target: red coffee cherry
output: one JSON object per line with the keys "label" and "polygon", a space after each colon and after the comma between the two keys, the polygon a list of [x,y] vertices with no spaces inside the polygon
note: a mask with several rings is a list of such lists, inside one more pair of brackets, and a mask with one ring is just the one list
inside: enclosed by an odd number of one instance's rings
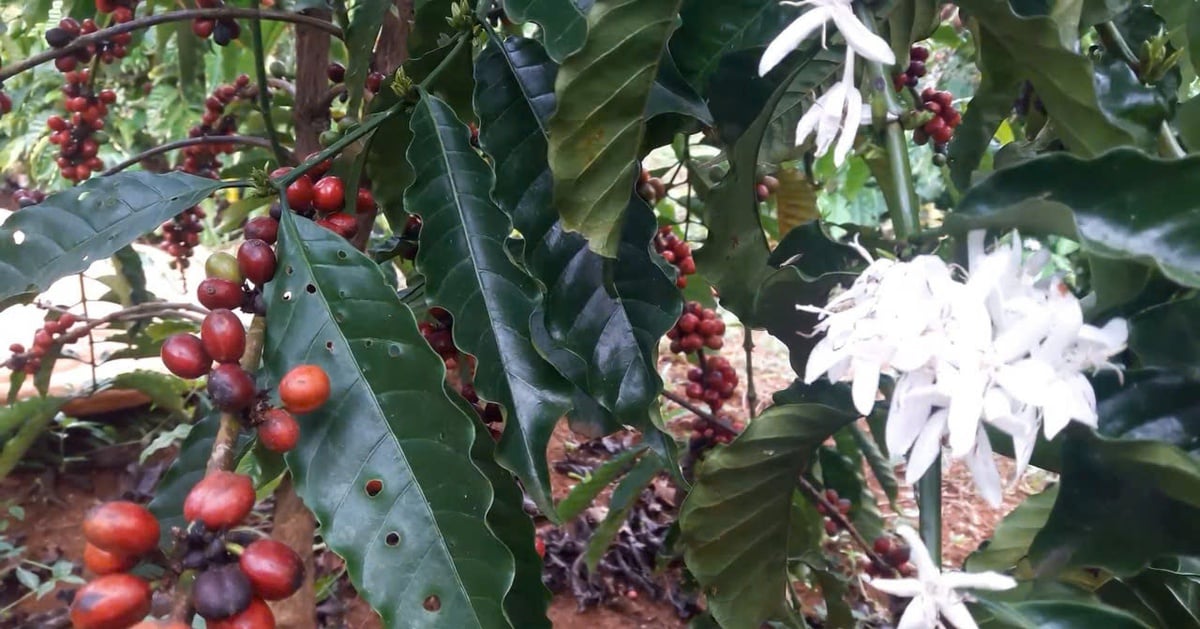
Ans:
{"label": "red coffee cherry", "polygon": [[278,221],[268,216],[260,216],[247,221],[244,231],[244,236],[246,240],[258,239],[273,245],[277,240],[278,231],[279,225]]}
{"label": "red coffee cherry", "polygon": [[246,409],[254,402],[257,391],[252,377],[236,363],[225,363],[219,365],[209,373],[207,384],[207,391],[216,406],[220,409],[227,412],[237,412]]}
{"label": "red coffee cherry", "polygon": [[340,83],[344,82],[346,69],[341,63],[332,62],[327,67],[327,78],[333,83]]}
{"label": "red coffee cherry", "polygon": [[235,309],[243,303],[243,292],[240,285],[224,279],[216,278],[209,278],[202,281],[197,288],[197,299],[205,307],[211,309]]}
{"label": "red coffee cherry", "polygon": [[253,599],[247,609],[234,617],[208,623],[209,629],[276,629],[275,620],[273,614],[267,604],[260,599]]}
{"label": "red coffee cherry", "polygon": [[364,213],[376,209],[376,202],[370,189],[364,186],[360,186],[357,191],[356,208],[356,213]]}
{"label": "red coffee cherry", "polygon": [[160,357],[165,366],[175,375],[181,378],[190,379],[198,378],[208,373],[211,368],[212,360],[206,352],[200,339],[190,334],[184,333],[179,333],[168,338],[163,344],[160,351]]}
{"label": "red coffee cherry", "polygon": [[183,511],[186,520],[190,522],[201,522],[207,529],[214,530],[227,529],[240,523],[249,515],[256,501],[255,491],[251,479],[247,476],[220,470],[209,473],[191,489],[185,500]]}
{"label": "red coffee cherry", "polygon": [[166,620],[146,620],[135,625],[130,629],[191,629],[191,626],[182,622]]}
{"label": "red coffee cherry", "polygon": [[241,570],[246,576],[256,596],[269,601],[285,599],[295,593],[304,582],[304,567],[301,559],[295,551],[285,544],[271,539],[262,539],[252,543],[246,547],[240,558],[239,565]]}
{"label": "red coffee cherry", "polygon": [[138,561],[136,557],[113,553],[103,550],[90,543],[86,543],[83,555],[84,566],[90,571],[98,576],[126,572],[135,566]]}
{"label": "red coffee cherry", "polygon": [[150,612],[151,602],[151,590],[148,584],[141,579],[127,574],[112,574],[99,577],[79,589],[72,603],[70,614],[72,625],[75,629],[124,629],[143,619]]}
{"label": "red coffee cherry", "polygon": [[357,231],[358,227],[355,216],[342,212],[337,212],[330,215],[323,220],[334,232],[348,239],[353,237]]}
{"label": "red coffee cherry", "polygon": [[[316,164],[305,174],[314,180],[318,180],[324,176],[332,167],[332,160],[328,158]],[[315,151],[305,157],[304,161],[307,162],[318,157],[321,152]]]}
{"label": "red coffee cherry", "polygon": [[314,186],[312,180],[307,176],[302,176],[286,187],[286,197],[288,204],[293,210],[302,211],[308,209],[312,204],[314,197]]}
{"label": "red coffee cherry", "polygon": [[294,368],[285,375],[279,384],[279,392],[280,398],[285,408],[293,413],[302,414],[314,411],[321,407],[328,399],[330,395],[330,380],[323,369],[315,365],[301,365]]}
{"label": "red coffee cherry", "polygon": [[298,442],[300,431],[300,426],[292,414],[282,409],[271,409],[265,413],[263,421],[257,428],[259,440],[265,448],[274,452],[283,453],[292,450]]}
{"label": "red coffee cherry", "polygon": [[246,331],[240,319],[231,311],[227,309],[220,309],[210,312],[205,318],[201,327],[201,340],[208,355],[218,362],[223,363],[233,363],[239,361],[244,353],[246,345]]}
{"label": "red coffee cherry", "polygon": [[143,506],[127,501],[114,501],[101,504],[89,510],[83,522],[83,531],[85,539],[91,544],[107,552],[130,556],[138,556],[156,548],[159,540],[159,524],[156,518]]}
{"label": "red coffee cherry", "polygon": [[244,242],[238,249],[237,258],[242,274],[253,283],[260,285],[267,283],[274,276],[277,262],[275,254],[270,245],[263,240],[253,239]]}
{"label": "red coffee cherry", "polygon": [[314,189],[313,207],[319,212],[326,214],[336,212],[342,209],[344,202],[345,189],[342,180],[335,176],[325,176],[316,182]]}

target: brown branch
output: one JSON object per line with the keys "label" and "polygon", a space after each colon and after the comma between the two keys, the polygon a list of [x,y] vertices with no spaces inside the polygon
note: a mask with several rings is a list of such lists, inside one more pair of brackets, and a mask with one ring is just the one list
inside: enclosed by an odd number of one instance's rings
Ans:
{"label": "brown branch", "polygon": [[668,390],[663,390],[661,395],[689,411],[695,414],[706,421],[715,425],[732,434],[736,435],[740,432],[730,424],[726,422],[709,412],[705,411],[685,398]]}
{"label": "brown branch", "polygon": [[316,629],[316,591],[314,579],[316,573],[313,546],[316,530],[316,523],[314,517],[297,494],[289,473],[275,490],[274,528],[271,535],[275,540],[286,544],[298,553],[304,565],[304,581],[297,592],[286,600],[272,603],[271,607],[276,617],[278,626],[296,629]]}
{"label": "brown branch", "polygon": [[412,25],[414,0],[394,0],[395,11],[390,11],[385,15],[379,38],[374,53],[375,68],[388,76],[407,59],[407,48],[409,35]]}
{"label": "brown branch", "polygon": [[746,401],[748,412],[748,416],[751,420],[755,417],[757,410],[758,397],[754,381],[753,356],[754,345],[752,335],[752,329],[747,326],[743,326],[743,347],[745,352],[746,368]]}
{"label": "brown branch", "polygon": [[99,176],[107,176],[115,174],[144,160],[167,152],[192,146],[210,144],[240,144],[268,148],[272,148],[268,139],[252,136],[230,135],[221,135],[219,136],[205,136],[180,140],[154,147],[127,159],[102,172]]}
{"label": "brown branch", "polygon": [[[159,317],[170,315],[186,315],[190,312],[207,313],[206,309],[186,303],[158,302],[150,302],[123,309],[97,319],[84,318],[79,321],[83,324],[74,326],[70,331],[54,339],[54,344],[61,346],[69,345],[90,334],[95,328],[116,322]],[[34,357],[32,351],[11,354],[8,362],[27,360]],[[63,313],[70,311],[68,309],[45,305],[38,305],[46,310]]]}
{"label": "brown branch", "polygon": [[825,498],[824,494],[815,487],[802,475],[798,480],[801,488],[808,498],[824,508],[827,516],[834,520],[839,527],[847,531],[855,542],[870,559],[879,567],[884,567],[895,575],[900,575],[898,569],[890,565],[885,558],[876,553],[872,544],[869,544],[837,506]]}
{"label": "brown branch", "polygon": [[[234,458],[238,438],[241,428],[240,418],[230,413],[222,413],[218,430],[207,466],[208,473],[218,470],[231,470],[235,463]],[[255,316],[247,331],[246,347],[241,362],[242,368],[250,372],[258,368],[262,352],[265,333],[266,321],[263,316]]]}
{"label": "brown branch", "polygon": [[144,16],[78,37],[66,46],[42,52],[0,69],[0,82],[36,66],[74,53],[90,45],[99,43],[120,34],[134,31],[165,23],[197,19],[235,18],[256,19],[289,22],[319,30],[342,39],[343,35],[341,29],[331,23],[327,19],[295,13],[268,10],[258,11],[251,9],[230,7],[205,9],[189,9]]}
{"label": "brown branch", "polygon": [[[295,129],[295,151],[300,158],[320,149],[319,136],[325,129],[329,109],[324,100],[328,81],[327,70],[330,48],[330,40],[327,31],[307,26],[297,26],[296,31],[295,51],[296,55],[295,102],[293,118]],[[312,15],[328,21],[330,13],[326,11],[313,11]]]}

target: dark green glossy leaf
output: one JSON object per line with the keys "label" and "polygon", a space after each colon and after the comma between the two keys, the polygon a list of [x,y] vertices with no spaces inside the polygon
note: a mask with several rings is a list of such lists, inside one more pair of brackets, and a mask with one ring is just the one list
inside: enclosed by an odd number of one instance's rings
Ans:
{"label": "dark green glossy leaf", "polygon": [[962,190],[969,189],[971,182],[971,176],[985,154],[999,126],[1012,112],[1014,99],[1018,96],[1020,87],[1024,79],[1010,53],[1001,43],[993,32],[980,27],[980,23],[972,21],[971,28],[978,50],[977,58],[981,76],[980,82],[963,115],[961,124],[956,128],[949,147],[951,177],[955,186]]}
{"label": "dark green glossy leaf", "polygon": [[1121,608],[1139,617],[1150,626],[1178,629],[1200,629],[1200,579],[1196,578],[1200,570],[1200,561],[1193,557],[1173,557],[1154,562],[1151,567],[1135,576],[1111,579],[1099,589],[1098,594],[1105,603]]}
{"label": "dark green glossy leaf", "polygon": [[1110,375],[1097,379],[1096,390],[1098,399],[1099,431],[1104,436],[1116,439],[1149,439],[1173,445],[1192,453],[1200,452],[1200,382],[1195,375],[1172,369],[1146,369],[1127,372],[1121,381]]}
{"label": "dark green glossy leaf", "polygon": [[833,433],[854,419],[852,415],[825,406],[806,404],[770,407],[727,447],[712,451],[697,468],[695,484],[680,511],[685,563],[705,589],[710,610],[724,628],[751,629],[783,613],[787,581],[787,557],[779,550],[789,547],[792,496],[798,476],[808,468],[818,446]]}
{"label": "dark green glossy leaf", "polygon": [[607,461],[598,467],[571,489],[570,493],[559,502],[557,510],[560,521],[567,522],[573,519],[584,510],[589,507],[602,490],[619,477],[628,472],[636,463],[645,450],[643,447],[629,449]]}
{"label": "dark green glossy leaf", "polygon": [[[271,382],[297,364],[314,364],[323,368],[332,381],[330,400],[316,412],[301,416],[301,443],[286,456],[299,495],[316,516],[326,544],[345,559],[348,572],[358,591],[381,615],[387,626],[507,627],[501,604],[514,579],[514,557],[484,521],[494,500],[492,485],[469,458],[476,436],[473,420],[443,392],[444,365],[420,334],[414,318],[387,283],[378,266],[343,239],[287,211],[281,221],[278,246],[279,270],[264,292],[269,309],[263,362]],[[364,488],[371,479],[383,480],[383,489],[372,497]],[[427,611],[422,603],[430,595],[439,596],[440,611]]]}
{"label": "dark green glossy leaf", "polygon": [[583,400],[575,403],[576,408],[593,409],[588,415],[597,427],[614,424],[601,410],[617,415],[620,422],[648,429],[661,386],[656,366],[657,342],[674,323],[682,306],[673,278],[656,265],[648,248],[655,228],[652,211],[637,197],[630,200],[630,219],[626,222],[621,252],[616,261],[608,261],[589,250],[583,236],[563,230],[551,198],[552,179],[547,160],[546,124],[556,104],[553,91],[556,67],[534,40],[511,38],[501,45],[493,41],[478,59],[476,107],[481,121],[480,143],[494,160],[496,173],[495,200],[509,215],[524,239],[524,261],[531,274],[545,287],[545,303],[532,324],[534,339],[545,355],[583,394],[575,398],[594,397],[599,409]]}
{"label": "dark green glossy leaf", "polygon": [[129,290],[127,306],[142,304],[154,298],[154,294],[147,290],[146,277],[140,256],[131,246],[126,246],[116,252],[112,257],[113,264],[116,272],[124,281]]}
{"label": "dark green glossy leaf", "polygon": [[1046,155],[998,172],[969,191],[946,223],[960,230],[975,227],[1010,229],[1062,235],[1079,241],[1086,252],[1106,258],[1125,259],[1156,266],[1171,280],[1192,287],[1200,287],[1200,156],[1171,161],[1158,159],[1130,149],[1119,149],[1090,160],[1063,154]]}
{"label": "dark green glossy leaf", "polygon": [[1082,9],[1081,26],[1089,27],[1111,19],[1126,10],[1133,0],[1084,0]]}
{"label": "dark green glossy leaf", "polygon": [[545,450],[555,424],[569,410],[571,391],[559,373],[539,355],[530,337],[528,320],[542,301],[536,281],[511,260],[503,244],[513,228],[508,216],[490,199],[494,178],[489,166],[470,145],[470,132],[442,100],[424,93],[412,116],[413,141],[407,155],[416,177],[405,195],[405,205],[419,210],[423,223],[416,265],[425,277],[428,301],[449,311],[455,317],[454,333],[456,345],[477,358],[474,385],[481,397],[501,403],[508,411],[508,419],[498,450],[500,463],[521,477],[526,489],[545,514],[554,513]]}
{"label": "dark green glossy leaf", "polygon": [[221,182],[177,172],[158,174],[136,171],[91,180],[53,195],[42,203],[16,212],[0,227],[0,303],[11,303],[16,298],[27,298],[47,288],[57,279],[84,270],[93,262],[109,257],[166,220],[195,205],[222,186]]}
{"label": "dark green glossy leaf", "polygon": [[799,15],[803,12],[802,8],[779,3],[775,0],[684,0],[680,10],[682,24],[670,41],[671,52],[679,64],[681,73],[694,87],[707,92],[707,81],[722,57],[729,53],[744,49],[763,47]]}
{"label": "dark green glossy leaf", "polygon": [[1168,368],[1180,370],[1195,370],[1200,368],[1200,334],[1195,323],[1200,320],[1200,297],[1194,294],[1185,298],[1162,304],[1139,313],[1131,322],[1130,346],[1139,358],[1143,366]]}
{"label": "dark green glossy leaf", "polygon": [[1154,88],[1144,85],[1125,61],[1116,55],[1107,55],[1095,63],[1094,82],[1099,105],[1107,116],[1131,135],[1137,145],[1149,148],[1153,147],[1159,127],[1168,117],[1169,104],[1163,94]]}
{"label": "dark green glossy leaf", "polygon": [[1131,144],[1135,138],[1121,121],[1106,115],[1097,99],[1096,87],[1093,83],[1093,68],[1087,58],[1075,51],[1078,46],[1077,28],[1078,12],[1073,25],[1067,6],[1055,6],[1054,18],[1043,15],[1019,17],[1006,2],[997,3],[986,0],[966,0],[959,5],[978,20],[984,32],[988,33],[995,44],[1031,82],[1055,122],[1055,130],[1072,151],[1085,156],[1093,156],[1113,147]]}
{"label": "dark green glossy leaf", "polygon": [[706,124],[712,125],[712,116],[703,100],[682,76],[670,51],[665,50],[659,66],[658,74],[647,99],[645,117],[649,119],[659,115],[674,113],[689,116]]}
{"label": "dark green glossy leaf", "polygon": [[1188,52],[1193,70],[1200,70],[1200,9],[1193,3],[1188,14],[1186,30],[1188,42]]}
{"label": "dark green glossy leaf", "polygon": [[1028,555],[1029,549],[1036,535],[1046,523],[1059,493],[1059,487],[1056,483],[1043,491],[1027,498],[1001,521],[990,538],[983,543],[980,548],[967,557],[964,565],[965,569],[972,572],[987,571],[999,571],[1003,572],[1013,569]]}
{"label": "dark green glossy leaf", "polygon": [[981,600],[972,606],[972,612],[981,629],[1096,629],[1102,627],[1106,629],[1150,629],[1135,617],[1110,607],[1073,601],[1035,601],[1009,605],[985,600]]}
{"label": "dark green glossy leaf", "polygon": [[543,44],[550,57],[560,62],[582,47],[588,34],[588,26],[585,13],[576,6],[575,0],[503,0],[503,7],[508,18],[515,22],[532,21],[541,27]]}
{"label": "dark green glossy leaf", "polygon": [[898,496],[899,486],[893,466],[882,450],[883,442],[873,435],[855,425],[848,428],[862,455],[887,498],[895,511],[896,507],[895,502]]}
{"label": "dark green glossy leaf", "polygon": [[616,257],[621,244],[621,228],[637,174],[635,166],[644,131],[644,114],[667,38],[672,30],[680,0],[598,0],[588,14],[588,36],[584,48],[564,61],[556,78],[557,108],[549,123],[549,159],[554,178],[554,200],[566,228],[584,234],[591,249],[607,257]]}
{"label": "dark green glossy leaf", "polygon": [[1184,144],[1191,153],[1200,153],[1200,98],[1193,97],[1179,106],[1176,113],[1175,126]]}
{"label": "dark green glossy leaf", "polygon": [[642,458],[617,486],[611,495],[607,516],[594,531],[589,541],[585,554],[586,563],[590,571],[595,572],[597,565],[635,506],[643,491],[659,473],[664,471],[663,461],[657,455],[650,455]]}

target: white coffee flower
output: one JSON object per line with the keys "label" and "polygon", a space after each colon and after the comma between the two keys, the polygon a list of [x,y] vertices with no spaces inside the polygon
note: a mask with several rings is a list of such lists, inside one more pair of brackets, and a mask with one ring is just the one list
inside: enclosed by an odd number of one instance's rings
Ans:
{"label": "white coffee flower", "polygon": [[911,547],[910,561],[917,569],[917,578],[875,579],[868,582],[873,588],[894,596],[912,599],[897,624],[897,629],[936,629],[947,626],[943,619],[956,629],[977,629],[977,625],[966,606],[967,596],[958,590],[973,589],[999,591],[1016,587],[1017,582],[1009,576],[994,572],[965,573],[957,572],[943,573],[933,562],[926,547],[913,529],[907,526],[899,526],[896,531]]}

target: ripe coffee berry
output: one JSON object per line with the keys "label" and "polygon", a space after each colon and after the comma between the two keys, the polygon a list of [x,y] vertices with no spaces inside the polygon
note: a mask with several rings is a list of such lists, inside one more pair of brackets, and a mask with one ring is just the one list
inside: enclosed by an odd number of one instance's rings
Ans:
{"label": "ripe coffee berry", "polygon": [[88,543],[84,547],[83,560],[84,566],[96,576],[125,572],[134,567],[138,561],[136,557],[108,552]]}
{"label": "ripe coffee berry", "polygon": [[304,581],[304,567],[301,559],[295,551],[285,544],[271,539],[262,539],[252,543],[244,549],[239,561],[241,572],[245,574],[256,596],[268,601],[281,600],[290,596],[297,591]]}
{"label": "ripe coffee berry", "polygon": [[244,230],[244,237],[248,240],[258,239],[273,245],[277,240],[279,224],[277,220],[267,216],[260,216],[247,221]]}
{"label": "ripe coffee berry", "polygon": [[921,145],[933,140],[935,153],[945,154],[946,146],[953,136],[954,129],[960,124],[962,119],[961,115],[953,106],[953,96],[948,92],[927,88],[921,93],[922,107],[925,111],[933,112],[934,116],[921,127],[914,130],[913,138],[915,143]]}
{"label": "ripe coffee berry", "polygon": [[212,359],[207,353],[200,339],[190,334],[180,333],[170,337],[163,343],[160,353],[161,360],[171,373],[181,378],[188,379],[198,378],[208,373],[212,365]]}
{"label": "ripe coffee berry", "polygon": [[207,384],[207,391],[213,402],[220,409],[227,412],[236,412],[244,410],[253,404],[257,391],[252,377],[236,363],[226,363],[219,365],[209,373]]}
{"label": "ripe coffee berry", "polygon": [[263,240],[253,239],[242,243],[237,252],[237,259],[242,275],[256,284],[261,285],[267,283],[274,275],[276,268],[276,256],[270,245]]}
{"label": "ripe coffee berry", "polygon": [[357,221],[354,216],[343,212],[337,212],[317,221],[318,224],[343,237],[348,239],[353,237],[357,231]]}
{"label": "ripe coffee berry", "polygon": [[257,426],[257,433],[260,441],[264,447],[271,451],[281,453],[292,450],[298,442],[300,431],[299,425],[292,414],[282,409],[271,409],[264,414],[262,423]]}
{"label": "ripe coffee berry", "polygon": [[330,395],[330,381],[324,370],[317,365],[301,365],[294,368],[283,377],[279,385],[279,392],[280,398],[285,408],[292,413],[302,414],[314,411],[321,407],[328,399]]}
{"label": "ripe coffee berry", "polygon": [[209,568],[196,577],[191,590],[193,607],[199,615],[207,620],[219,620],[232,617],[246,610],[250,605],[252,598],[251,584],[245,575],[236,564]]}
{"label": "ripe coffee berry", "polygon": [[666,261],[676,266],[678,270],[676,283],[679,288],[685,288],[687,284],[687,276],[695,273],[696,269],[694,260],[692,257],[690,245],[676,236],[670,226],[662,226],[656,234],[653,242],[656,250]]}
{"label": "ripe coffee berry", "polygon": [[183,508],[185,519],[190,522],[199,522],[209,530],[227,529],[240,523],[249,515],[256,501],[255,491],[251,479],[247,476],[226,471],[218,470],[209,473],[191,489],[185,500]]}
{"label": "ripe coffee berry", "polygon": [[318,212],[326,214],[336,212],[342,209],[344,202],[345,188],[341,179],[335,176],[324,176],[314,184],[314,193],[312,205]]}
{"label": "ripe coffee berry", "polygon": [[327,78],[333,83],[340,83],[344,82],[346,69],[341,63],[332,62],[327,67]]}
{"label": "ripe coffee berry", "polygon": [[151,600],[151,590],[148,584],[140,578],[126,574],[110,574],[98,578],[85,585],[77,591],[71,606],[70,617],[74,629],[117,629],[130,626],[142,619],[150,612]]}
{"label": "ripe coffee berry", "polygon": [[159,538],[159,524],[156,518],[144,507],[135,503],[124,501],[114,501],[99,505],[89,510],[83,521],[83,533],[87,542],[102,550],[127,556],[139,556],[157,547]]}
{"label": "ripe coffee berry", "polygon": [[311,207],[315,196],[314,185],[311,179],[307,176],[302,176],[289,184],[285,191],[287,202],[289,207],[296,211],[301,212]]}
{"label": "ripe coffee berry", "polygon": [[268,605],[258,598],[252,600],[248,608],[240,614],[230,618],[213,622],[208,624],[209,629],[275,629],[276,625],[274,617]]}
{"label": "ripe coffee berry", "polygon": [[207,354],[219,363],[233,363],[241,359],[246,347],[246,331],[241,321],[232,311],[225,309],[211,311],[205,318],[201,327],[201,340]]}
{"label": "ripe coffee berry", "polygon": [[241,285],[228,280],[216,278],[209,278],[202,281],[197,288],[197,299],[205,307],[211,309],[233,309],[239,307],[243,302],[243,293]]}

